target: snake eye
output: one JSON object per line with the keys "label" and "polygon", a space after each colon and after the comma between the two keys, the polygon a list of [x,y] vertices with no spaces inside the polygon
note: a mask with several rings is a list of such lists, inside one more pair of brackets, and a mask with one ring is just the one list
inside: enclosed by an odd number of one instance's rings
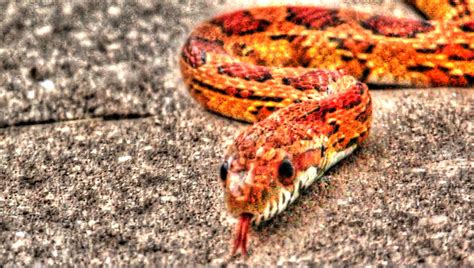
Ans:
{"label": "snake eye", "polygon": [[294,168],[290,160],[288,159],[284,159],[280,164],[279,168],[278,169],[278,174],[281,179],[287,179],[293,177],[294,173]]}
{"label": "snake eye", "polygon": [[228,164],[229,163],[225,162],[221,165],[220,170],[220,177],[222,181],[225,181],[227,177],[228,169]]}

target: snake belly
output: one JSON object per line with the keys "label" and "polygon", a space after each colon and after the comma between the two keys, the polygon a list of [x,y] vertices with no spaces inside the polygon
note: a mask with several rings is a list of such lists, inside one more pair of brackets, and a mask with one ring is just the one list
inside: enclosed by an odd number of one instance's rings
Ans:
{"label": "snake belly", "polygon": [[[421,87],[440,86],[472,87],[474,83],[474,21],[471,16],[472,4],[451,5],[446,1],[439,1],[437,6],[427,1],[415,1],[427,15],[439,20],[428,21],[394,18],[345,10],[299,6],[267,7],[241,10],[216,17],[197,26],[183,47],[180,59],[181,72],[192,96],[207,109],[227,117],[255,123],[241,132],[227,151],[220,175],[225,191],[225,201],[230,214],[240,218],[232,252],[240,249],[246,255],[249,226],[269,219],[281,212],[299,196],[301,189],[308,187],[336,163],[354,151],[368,136],[372,118],[371,96],[365,83],[393,86]],[[439,12],[440,7],[445,10],[444,14]]]}

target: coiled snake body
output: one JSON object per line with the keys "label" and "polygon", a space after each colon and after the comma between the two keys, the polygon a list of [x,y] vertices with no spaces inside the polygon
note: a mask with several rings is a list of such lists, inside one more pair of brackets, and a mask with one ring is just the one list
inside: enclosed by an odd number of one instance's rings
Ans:
{"label": "coiled snake body", "polygon": [[257,224],[281,212],[300,195],[300,191],[322,176],[324,172],[359,146],[368,136],[371,124],[372,110],[370,94],[365,83],[389,85],[426,87],[433,86],[450,86],[469,87],[474,85],[474,5],[465,1],[427,1],[419,0],[414,3],[431,21],[404,19],[327,8],[294,6],[255,8],[233,12],[212,19],[199,25],[192,33],[182,49],[180,64],[184,79],[193,97],[208,109],[228,117],[250,122],[257,122],[240,133],[228,150],[220,174],[225,190],[225,200],[230,213],[240,218],[234,243],[233,253],[240,248],[245,255],[247,251],[247,238],[251,221]]}

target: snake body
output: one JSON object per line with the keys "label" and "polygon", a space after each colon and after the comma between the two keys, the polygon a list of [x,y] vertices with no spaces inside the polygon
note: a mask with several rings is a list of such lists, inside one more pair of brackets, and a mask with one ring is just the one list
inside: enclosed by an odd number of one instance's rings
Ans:
{"label": "snake body", "polygon": [[241,10],[219,16],[201,24],[193,31],[183,47],[180,62],[183,77],[193,97],[206,108],[222,115],[247,122],[257,122],[240,133],[227,151],[220,173],[225,192],[225,202],[230,213],[240,219],[232,253],[239,249],[246,255],[249,226],[269,219],[281,212],[299,196],[301,190],[307,187],[323,175],[325,171],[359,147],[369,134],[372,116],[371,96],[365,83],[392,86],[449,86],[470,87],[474,86],[474,33],[473,4],[466,1],[418,1],[414,4],[433,21],[394,18],[345,10],[300,6],[267,7]]}

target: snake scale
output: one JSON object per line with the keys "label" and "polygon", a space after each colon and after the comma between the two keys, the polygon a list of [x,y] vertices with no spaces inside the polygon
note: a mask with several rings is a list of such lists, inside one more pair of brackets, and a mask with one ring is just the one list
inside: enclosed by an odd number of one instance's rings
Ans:
{"label": "snake scale", "polygon": [[220,169],[220,177],[225,190],[225,200],[229,213],[239,218],[231,255],[241,248],[243,256],[247,254],[248,233],[251,223],[259,224],[281,212],[300,195],[300,191],[319,179],[329,168],[352,152],[367,138],[371,126],[372,110],[370,93],[366,84],[405,87],[425,87],[442,86],[473,87],[474,81],[474,4],[467,1],[439,0],[434,1],[414,0],[413,4],[430,20],[417,20],[374,15],[348,10],[303,6],[262,7],[236,11],[213,18],[197,26],[183,46],[180,61],[181,71],[192,96],[206,108],[219,114],[239,120],[255,123],[241,132],[227,151],[225,160]]}

